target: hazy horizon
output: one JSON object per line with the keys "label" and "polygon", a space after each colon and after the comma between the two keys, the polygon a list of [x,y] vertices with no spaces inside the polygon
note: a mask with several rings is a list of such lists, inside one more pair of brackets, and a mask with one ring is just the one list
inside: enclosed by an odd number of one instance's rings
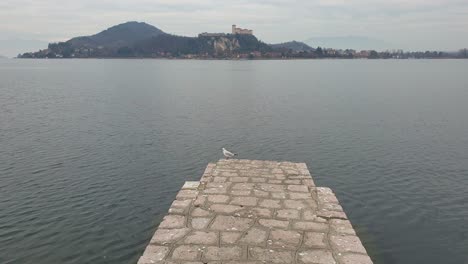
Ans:
{"label": "hazy horizon", "polygon": [[[115,25],[129,21],[141,21],[155,26],[168,33],[187,36],[195,36],[201,32],[228,32],[232,23],[241,27],[253,29],[256,36],[263,41],[269,43],[278,43],[294,40],[303,41],[315,46],[309,39],[341,39],[343,47],[350,47],[352,41],[347,42],[347,36],[364,49],[376,49],[433,50],[454,51],[468,46],[468,2],[460,0],[356,0],[350,1],[338,0],[288,1],[284,0],[226,1],[221,3],[211,0],[202,0],[195,3],[187,0],[174,1],[164,0],[120,0],[112,1],[106,0],[97,2],[89,0],[64,4],[56,0],[33,1],[29,0],[7,0],[0,2],[0,17],[9,22],[0,24],[0,55],[13,56],[23,46],[30,47],[21,41],[27,39],[40,45],[50,42],[64,41],[73,37],[94,34]],[[357,37],[364,43],[356,42]]]}

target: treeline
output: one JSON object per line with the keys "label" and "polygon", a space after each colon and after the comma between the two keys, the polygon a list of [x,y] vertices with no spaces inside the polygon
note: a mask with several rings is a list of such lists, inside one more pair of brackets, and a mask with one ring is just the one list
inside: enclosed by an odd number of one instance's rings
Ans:
{"label": "treeline", "polygon": [[259,52],[264,53],[273,50],[269,45],[262,42],[252,35],[229,34],[222,37],[188,37],[166,34],[162,34],[157,36],[146,39],[129,46],[117,47],[95,46],[90,47],[85,45],[78,46],[74,45],[70,42],[50,43],[47,49],[36,52],[19,55],[20,58],[82,58],[133,57],[183,57],[188,55],[197,56],[201,55],[211,57],[227,57],[239,54],[254,52]]}

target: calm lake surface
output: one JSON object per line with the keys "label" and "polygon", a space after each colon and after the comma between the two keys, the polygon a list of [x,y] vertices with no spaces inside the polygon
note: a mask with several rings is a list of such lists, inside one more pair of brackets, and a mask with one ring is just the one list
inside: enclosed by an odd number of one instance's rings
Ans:
{"label": "calm lake surface", "polygon": [[308,163],[317,185],[330,187],[334,190],[376,264],[389,263],[427,264],[468,263],[468,60],[383,61],[348,60],[264,61],[102,60],[0,60],[0,263],[44,264],[57,263],[135,263],[185,180],[199,180],[207,163],[219,159],[222,146],[240,153],[240,158],[299,161]]}

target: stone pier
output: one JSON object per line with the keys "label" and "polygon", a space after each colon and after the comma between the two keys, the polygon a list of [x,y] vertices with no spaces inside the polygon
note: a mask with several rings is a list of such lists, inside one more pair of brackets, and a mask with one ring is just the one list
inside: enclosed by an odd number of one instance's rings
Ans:
{"label": "stone pier", "polygon": [[178,194],[137,264],[152,264],[156,263],[173,264],[191,263],[196,264],[208,263],[213,264],[237,263],[252,264],[268,263],[287,264],[291,263],[308,264],[372,264],[371,260],[334,194],[329,188],[316,187],[305,163],[300,163],[231,159],[209,164],[199,182],[186,182]]}

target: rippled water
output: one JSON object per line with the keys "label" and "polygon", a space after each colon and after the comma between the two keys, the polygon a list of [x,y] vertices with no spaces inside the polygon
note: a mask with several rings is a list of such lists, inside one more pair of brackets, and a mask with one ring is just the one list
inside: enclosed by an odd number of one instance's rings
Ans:
{"label": "rippled water", "polygon": [[177,61],[155,60],[0,60],[0,263],[135,263],[183,182],[199,179],[207,163],[220,158],[220,148],[225,146],[240,153],[242,158],[305,161],[311,169],[317,184],[333,188],[356,228],[375,263],[468,263],[468,77],[468,61],[444,60],[398,61],[323,60],[319,61]]}

